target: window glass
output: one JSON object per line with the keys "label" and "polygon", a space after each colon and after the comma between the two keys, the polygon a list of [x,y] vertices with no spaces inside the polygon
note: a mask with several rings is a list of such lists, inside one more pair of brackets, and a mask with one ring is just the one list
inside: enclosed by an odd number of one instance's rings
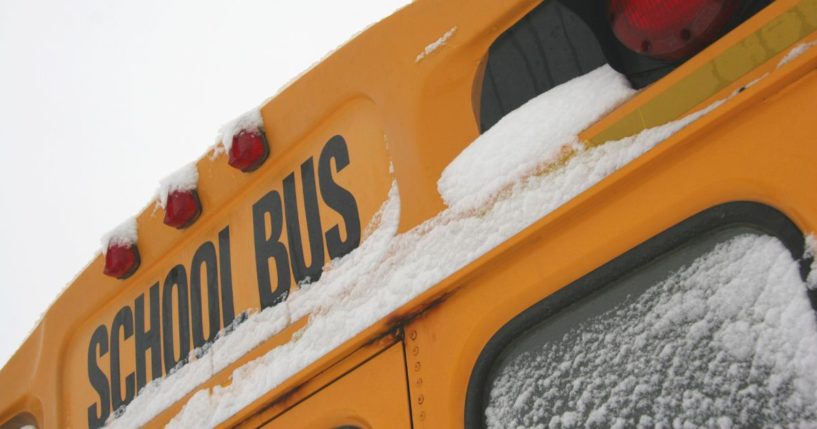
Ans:
{"label": "window glass", "polygon": [[505,115],[536,96],[562,83],[593,70],[607,62],[595,37],[587,24],[574,13],[557,1],[545,1],[542,5],[533,10],[497,39],[490,49],[483,80],[481,96],[480,124],[482,131],[489,129]]}
{"label": "window glass", "polygon": [[485,418],[488,427],[760,427],[766,426],[815,427],[817,421],[817,323],[801,277],[799,263],[778,239],[747,228],[734,228],[706,237],[658,259],[541,322],[512,342],[495,362],[487,384]]}
{"label": "window glass", "polygon": [[[476,84],[480,91],[476,108],[481,132],[485,132],[504,116],[529,100],[564,82],[582,75],[607,63],[626,77],[634,88],[642,88],[661,78],[681,64],[681,62],[669,62],[648,57],[632,51],[620,43],[611,30],[605,1],[593,0],[545,0],[496,39],[489,50],[482,81]],[[735,27],[771,3],[771,0],[746,0],[741,2],[724,32]]]}

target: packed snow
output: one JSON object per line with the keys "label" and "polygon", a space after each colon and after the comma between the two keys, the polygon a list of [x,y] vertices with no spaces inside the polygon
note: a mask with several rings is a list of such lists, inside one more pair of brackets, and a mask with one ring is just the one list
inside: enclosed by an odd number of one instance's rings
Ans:
{"label": "packed snow", "polygon": [[[482,206],[492,197],[515,182],[518,178],[530,175],[538,168],[551,164],[579,149],[578,134],[634,94],[626,79],[607,64],[583,76],[558,86],[534,98],[518,109],[508,114],[468,146],[443,172],[438,184],[438,189],[448,207],[473,208]],[[593,101],[582,103],[577,100]]]}
{"label": "packed snow", "polygon": [[234,119],[228,122],[222,126],[218,133],[218,141],[221,146],[215,148],[214,156],[219,154],[223,150],[224,153],[229,153],[231,148],[234,136],[243,130],[253,130],[263,128],[263,119],[261,115],[260,108],[254,108]]}
{"label": "packed snow", "polygon": [[789,63],[806,52],[807,51],[817,45],[817,41],[816,41],[799,44],[790,50],[780,61],[777,66],[779,68]]}
{"label": "packed snow", "polygon": [[[554,159],[541,159],[541,165],[519,172],[508,185],[475,211],[470,204],[455,204],[412,230],[397,235],[400,202],[398,188],[394,186],[361,247],[329,265],[319,281],[305,285],[284,303],[246,318],[247,330],[241,324],[231,333],[220,338],[209,350],[201,351],[198,359],[213,362],[215,350],[228,349],[218,342],[234,341],[244,345],[243,335],[249,335],[245,348],[250,349],[293,321],[308,317],[305,327],[288,342],[233,371],[230,385],[202,389],[195,393],[171,423],[170,427],[214,427],[335,348],[549,213],[721,104],[723,100],[694,114],[621,140],[590,148],[574,144],[572,155],[558,160],[560,168],[546,168]],[[173,402],[171,396],[164,396],[163,390],[176,392],[173,397],[181,397],[207,378],[182,369],[176,375],[157,382],[156,388],[143,390],[120,417],[110,422],[109,427],[134,427],[152,418]],[[537,103],[530,103],[520,109],[542,109],[550,115],[540,115],[540,120],[551,126],[536,127],[544,134],[538,138],[550,138],[549,128],[563,129],[560,124],[570,119]],[[584,104],[584,109],[570,109],[570,115],[596,115],[597,93],[580,100],[573,91],[563,91],[573,104]],[[596,86],[601,78],[608,81],[599,88],[620,86],[622,76],[604,71],[575,79]],[[244,353],[236,350],[216,366],[201,365],[202,371],[211,374]],[[256,327],[267,323],[275,326],[263,332],[252,332]],[[481,143],[487,152],[495,150],[490,143]],[[537,139],[520,129],[525,139]],[[269,318],[263,322],[255,321],[261,314]],[[145,394],[154,395],[154,399],[140,399]],[[502,139],[515,139],[513,135],[505,134]],[[561,140],[544,147],[557,147]]]}
{"label": "packed snow", "polygon": [[132,217],[126,220],[118,226],[103,236],[101,240],[102,248],[102,253],[105,254],[109,246],[113,245],[118,246],[129,246],[135,244],[138,238],[136,219]]}
{"label": "packed snow", "polygon": [[179,191],[188,191],[197,189],[199,176],[195,162],[186,165],[160,181],[160,185],[157,194],[157,199],[156,203],[158,207],[165,208],[168,196],[174,192]]}
{"label": "packed snow", "polygon": [[489,428],[525,427],[558,428],[587,427],[723,427],[817,427],[817,335],[815,316],[799,273],[799,264],[776,238],[762,235],[742,234],[723,243],[635,297],[608,311],[543,340],[535,340],[541,346],[515,355],[502,369],[492,385],[486,416]]}
{"label": "packed snow", "polygon": [[448,42],[454,35],[459,28],[455,26],[445,33],[438,39],[425,47],[424,50],[417,55],[415,61],[418,63],[433,53]]}

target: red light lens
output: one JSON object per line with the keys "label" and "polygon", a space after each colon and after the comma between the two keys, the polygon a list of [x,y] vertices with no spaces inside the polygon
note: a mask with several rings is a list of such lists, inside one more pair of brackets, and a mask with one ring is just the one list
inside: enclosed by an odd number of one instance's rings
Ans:
{"label": "red light lens", "polygon": [[232,144],[229,153],[229,165],[244,172],[250,172],[261,166],[268,156],[269,152],[268,144],[264,133],[259,130],[253,131],[242,130],[233,137]]}
{"label": "red light lens", "polygon": [[165,212],[164,223],[175,228],[180,229],[188,227],[198,218],[201,213],[201,204],[197,193],[194,189],[189,191],[175,191],[169,194],[167,200],[165,207]]}
{"label": "red light lens", "polygon": [[682,60],[698,52],[713,42],[721,35],[730,19],[735,13],[739,0],[609,0],[608,11],[613,31],[616,36],[625,46],[634,51],[648,56],[671,61]]}
{"label": "red light lens", "polygon": [[140,263],[139,253],[135,246],[110,245],[106,250],[105,259],[104,274],[120,279],[124,279],[132,275],[136,270]]}

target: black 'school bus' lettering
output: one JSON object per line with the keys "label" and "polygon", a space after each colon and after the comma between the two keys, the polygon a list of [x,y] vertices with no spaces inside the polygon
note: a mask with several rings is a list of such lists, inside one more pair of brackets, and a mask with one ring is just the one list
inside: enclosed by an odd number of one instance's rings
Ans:
{"label": "black 'school bus' lettering", "polygon": [[[290,282],[290,274],[287,247],[280,241],[283,228],[283,214],[280,194],[276,191],[270,191],[253,205],[253,230],[255,250],[256,268],[260,301],[262,308],[270,307],[283,300],[289,290]],[[272,288],[269,267],[269,258],[274,258],[276,267],[277,281],[275,289]],[[267,235],[266,227],[266,218],[270,218],[270,231]]]}
{"label": "black 'school bus' lettering", "polygon": [[108,380],[105,374],[99,367],[97,361],[97,356],[102,357],[108,353],[108,333],[105,325],[100,325],[93,333],[89,344],[88,355],[88,375],[90,383],[99,396],[99,403],[94,403],[88,407],[88,424],[90,429],[94,429],[102,427],[110,414],[110,392]]}
{"label": "black 'school bus' lettering", "polygon": [[331,260],[347,254],[359,246],[361,237],[361,228],[358,208],[353,194],[336,183],[332,177],[331,160],[335,159],[335,168],[338,173],[350,164],[348,148],[346,142],[342,136],[336,135],[329,140],[321,152],[319,163],[319,179],[322,198],[327,205],[341,215],[345,224],[346,240],[341,240],[338,224],[334,226],[326,232],[327,249]]}
{"label": "black 'school bus' lettering", "polygon": [[[100,399],[88,407],[88,423],[91,428],[102,427],[112,411],[128,404],[148,382],[147,357],[151,362],[151,381],[186,363],[191,347],[198,349],[213,341],[220,330],[234,321],[235,313],[233,298],[229,226],[218,233],[218,247],[209,241],[202,243],[196,251],[188,268],[180,263],[171,268],[162,283],[156,282],[149,288],[147,308],[144,293],[136,297],[133,307],[126,305],[117,312],[109,332],[105,325],[98,326],[90,339],[88,353],[88,378]],[[359,246],[361,237],[359,211],[353,194],[336,182],[334,175],[345,169],[350,163],[347,143],[340,135],[332,137],[324,146],[318,160],[317,183],[314,162],[311,156],[300,165],[301,187],[310,258],[308,266],[302,237],[295,172],[291,173],[283,180],[283,201],[280,192],[270,191],[252,205],[253,231],[259,297],[263,309],[283,301],[290,289],[293,274],[297,282],[314,281],[320,278],[325,260],[324,248],[332,259],[343,256]],[[342,217],[345,239],[341,239],[341,225],[334,225],[324,233],[321,221],[318,191],[324,203]],[[122,377],[120,363],[120,345],[132,338],[134,342],[135,370]],[[97,361],[109,354],[109,380]],[[204,326],[203,289],[206,288],[207,330]],[[270,268],[270,259],[275,262],[276,281],[273,286]],[[283,236],[285,223],[287,234],[286,245]]]}
{"label": "black 'school bus' lettering", "polygon": [[219,246],[219,267],[221,295],[222,303],[221,302],[222,311],[223,327],[229,326],[233,321],[235,317],[235,313],[233,297],[232,282],[230,239],[229,225],[219,232],[218,238]]}
{"label": "black 'school bus' lettering", "polygon": [[301,165],[302,191],[304,200],[305,214],[307,225],[311,261],[310,265],[306,265],[302,239],[300,231],[300,224],[295,186],[295,173],[290,174],[283,180],[285,214],[288,240],[292,270],[296,283],[300,283],[305,280],[314,281],[319,279],[323,270],[324,258],[322,230],[316,188],[313,161],[311,157]]}
{"label": "black 'school bus' lettering", "polygon": [[127,404],[134,398],[135,392],[135,386],[134,373],[128,374],[125,378],[125,393],[124,398],[122,395],[120,357],[120,331],[123,331],[123,340],[130,338],[133,334],[133,314],[129,306],[125,306],[120,309],[114,318],[111,326],[110,357],[110,385],[112,396],[112,404],[113,410],[117,410],[121,407]]}
{"label": "black 'school bus' lettering", "polygon": [[145,325],[145,304],[144,294],[136,298],[135,303],[135,354],[137,381],[137,392],[145,386],[147,381],[146,366],[146,352],[150,348],[151,372],[151,381],[162,376],[161,339],[160,312],[160,305],[159,296],[160,286],[158,282],[149,289],[149,322],[150,328],[146,330]]}
{"label": "black 'school bus' lettering", "polygon": [[[178,264],[168,273],[163,286],[162,313],[164,360],[165,373],[169,373],[179,362],[184,362],[190,350],[190,335],[188,301],[188,285],[185,266]],[[173,304],[173,289],[176,289],[179,339],[179,358],[175,358],[174,343]]]}
{"label": "black 'school bus' lettering", "polygon": [[[343,256],[360,246],[361,231],[358,207],[353,194],[338,184],[333,176],[332,160],[335,164],[334,172],[340,172],[350,164],[348,147],[343,137],[337,134],[325,144],[319,157],[317,176],[321,197],[325,204],[343,218],[346,239],[341,239],[340,225],[333,225],[324,235],[321,221],[314,163],[312,156],[300,165],[301,189],[311,262],[307,265],[301,228],[295,172],[292,172],[283,179],[283,204],[279,192],[272,190],[262,197],[252,206],[254,244],[255,248],[257,283],[261,308],[273,306],[285,299],[294,277],[295,282],[316,281],[321,277],[325,261],[324,242],[325,237],[326,251],[332,259]],[[270,267],[270,258],[275,260],[276,281],[273,286]],[[286,224],[286,241],[281,237]]]}
{"label": "black 'school bus' lettering", "polygon": [[[190,292],[193,344],[193,348],[199,348],[214,340],[220,328],[220,313],[219,290],[217,278],[217,266],[215,246],[209,241],[202,244],[195,253],[191,264],[190,277]],[[202,279],[201,274],[203,266],[206,276],[209,330],[206,339],[203,332],[202,303]]]}
{"label": "black 'school bus' lettering", "polygon": [[[135,298],[133,306],[125,305],[114,316],[109,333],[106,325],[98,326],[91,337],[88,350],[88,378],[100,399],[88,407],[88,425],[92,428],[102,427],[113,410],[117,410],[131,402],[138,393],[148,382],[146,358],[150,358],[151,380],[159,378],[165,373],[186,362],[190,349],[190,337],[192,329],[194,346],[198,348],[214,340],[221,328],[231,324],[236,317],[233,300],[229,225],[218,233],[218,256],[214,244],[208,240],[200,245],[190,263],[190,271],[183,265],[176,265],[167,274],[162,287],[158,281],[149,288],[147,310],[144,292]],[[121,345],[133,337],[136,369],[124,377],[124,396],[120,355]],[[202,287],[207,287],[208,328],[206,337],[203,324]],[[110,380],[99,366],[99,359],[109,356]],[[175,343],[174,330],[179,333],[179,358],[175,357]],[[176,300],[177,319],[173,317],[174,296]]]}

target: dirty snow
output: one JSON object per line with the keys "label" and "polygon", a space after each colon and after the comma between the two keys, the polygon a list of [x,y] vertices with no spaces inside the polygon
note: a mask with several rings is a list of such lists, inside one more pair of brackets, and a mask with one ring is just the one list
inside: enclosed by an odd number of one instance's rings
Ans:
{"label": "dirty snow", "polygon": [[160,185],[157,191],[157,198],[156,203],[158,207],[165,208],[167,199],[170,194],[177,191],[189,191],[197,188],[199,177],[195,161],[183,167],[160,181]]}
{"label": "dirty snow", "polygon": [[[305,286],[273,310],[279,319],[280,326],[307,316],[307,325],[288,343],[277,347],[232,372],[232,384],[197,391],[171,423],[171,427],[213,427],[338,346],[557,208],[724,102],[720,101],[703,110],[631,137],[592,148],[574,147],[572,155],[558,161],[564,164],[558,169],[543,168],[548,158],[528,176],[519,177],[477,210],[452,207],[406,233],[396,234],[399,212],[399,191],[394,187],[376,223],[383,234],[371,234],[358,249],[331,264],[319,281]],[[173,402],[169,400],[151,402],[152,408],[134,400],[122,417],[112,422],[111,427],[132,427],[151,418]],[[180,376],[172,381],[165,380],[163,389],[188,390],[196,384]],[[540,119],[557,127],[565,118],[555,115]],[[611,85],[621,78],[617,75],[609,75]],[[245,323],[252,323],[256,315],[250,315]],[[586,103],[596,103],[595,94]],[[260,334],[254,341],[263,341]],[[201,359],[208,359],[208,350]]]}
{"label": "dirty snow", "polygon": [[446,167],[438,183],[438,189],[448,207],[473,208],[484,205],[489,199],[521,177],[529,175],[540,167],[557,161],[573,152],[579,147],[578,134],[635,93],[625,78],[616,72],[607,64],[595,70],[560,85],[534,98],[518,109],[508,114],[490,129],[475,140]]}
{"label": "dirty snow", "polygon": [[803,43],[799,44],[790,50],[780,61],[777,66],[777,69],[789,63],[795,59],[800,56],[813,47],[817,45],[817,41],[811,41],[813,42]]}
{"label": "dirty snow", "polygon": [[138,238],[136,217],[133,217],[126,220],[118,226],[103,236],[101,240],[102,252],[104,255],[110,245],[123,246],[127,246],[135,244]]}
{"label": "dirty snow", "polygon": [[224,124],[218,132],[218,141],[221,146],[216,145],[213,156],[214,157],[223,152],[228,154],[232,145],[233,137],[243,130],[253,130],[263,128],[263,119],[261,115],[260,108],[255,108]]}
{"label": "dirty snow", "polygon": [[500,372],[491,389],[489,403],[485,413],[489,427],[543,427],[556,428],[585,427],[817,427],[817,336],[815,317],[799,274],[799,265],[775,237],[743,234],[728,240],[641,294],[567,331],[561,338],[543,342],[539,348],[517,355]]}
{"label": "dirty snow", "polygon": [[418,63],[444,45],[452,38],[458,29],[459,28],[455,26],[445,33],[438,39],[425,47],[424,50],[417,55],[415,61]]}

